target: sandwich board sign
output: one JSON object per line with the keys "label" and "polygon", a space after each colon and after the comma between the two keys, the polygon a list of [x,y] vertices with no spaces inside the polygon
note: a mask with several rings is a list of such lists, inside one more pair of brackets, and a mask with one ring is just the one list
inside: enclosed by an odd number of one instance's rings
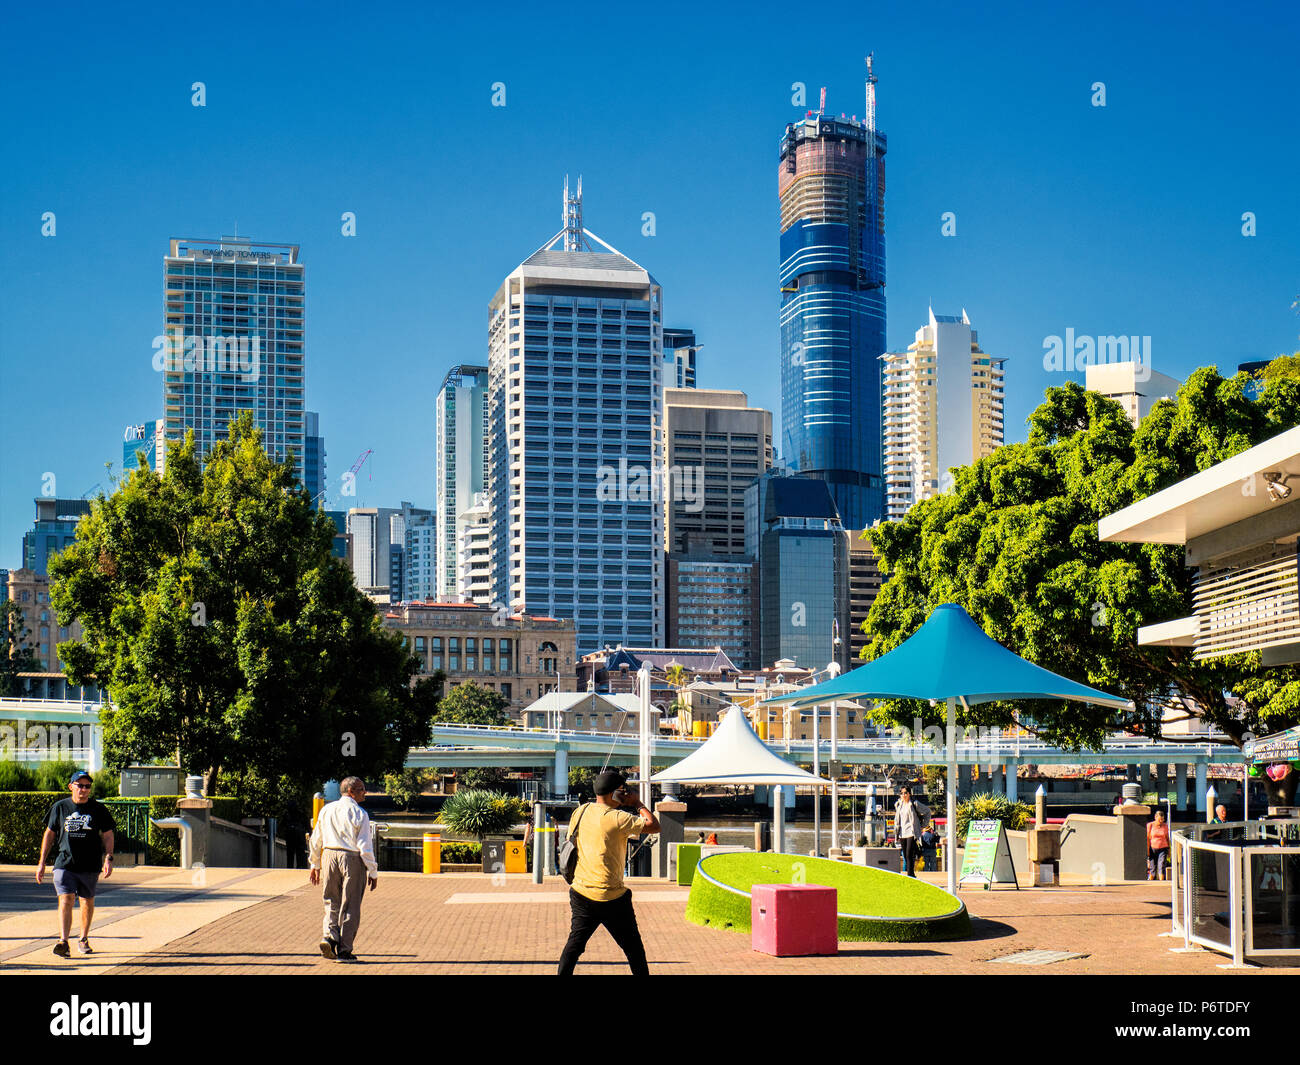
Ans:
{"label": "sandwich board sign", "polygon": [[968,829],[962,867],[958,881],[958,887],[969,882],[983,885],[987,891],[993,883],[1010,883],[1019,888],[1003,823],[997,820],[972,821]]}

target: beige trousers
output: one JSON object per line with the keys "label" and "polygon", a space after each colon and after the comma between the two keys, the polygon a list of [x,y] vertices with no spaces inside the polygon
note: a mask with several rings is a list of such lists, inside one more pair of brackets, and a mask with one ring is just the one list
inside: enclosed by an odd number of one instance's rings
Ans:
{"label": "beige trousers", "polygon": [[367,884],[366,868],[360,854],[337,850],[323,850],[322,855],[322,871],[324,906],[323,936],[339,942],[343,950],[351,952],[359,925],[361,906]]}

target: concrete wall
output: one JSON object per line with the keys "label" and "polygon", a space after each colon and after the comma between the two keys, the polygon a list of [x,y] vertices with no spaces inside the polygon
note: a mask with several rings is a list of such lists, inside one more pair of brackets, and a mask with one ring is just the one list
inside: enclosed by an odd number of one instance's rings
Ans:
{"label": "concrete wall", "polygon": [[[208,867],[263,867],[265,863],[265,835],[242,826],[213,816],[210,820],[211,826],[206,863]],[[277,838],[275,842],[275,865],[278,869],[287,867],[287,850],[284,840]]]}
{"label": "concrete wall", "polygon": [[1061,873],[1084,877],[1102,876],[1106,881],[1146,879],[1146,847],[1145,828],[1148,818],[1142,814],[1115,816],[1072,814],[1065,819],[1061,834]]}

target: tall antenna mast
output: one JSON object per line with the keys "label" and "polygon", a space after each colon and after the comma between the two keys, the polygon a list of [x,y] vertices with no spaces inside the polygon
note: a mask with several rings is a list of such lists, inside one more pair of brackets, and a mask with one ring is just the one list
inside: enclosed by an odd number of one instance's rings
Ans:
{"label": "tall antenna mast", "polygon": [[566,173],[563,194],[563,251],[580,251],[584,244],[582,216],[582,179],[579,175],[575,197],[570,195],[568,175]]}
{"label": "tall antenna mast", "polygon": [[[878,80],[873,71],[873,59],[874,53],[869,53],[865,60],[867,69],[866,84],[866,113],[865,117],[867,129],[874,134],[876,127],[876,92],[875,87]],[[874,154],[874,142],[869,146]]]}

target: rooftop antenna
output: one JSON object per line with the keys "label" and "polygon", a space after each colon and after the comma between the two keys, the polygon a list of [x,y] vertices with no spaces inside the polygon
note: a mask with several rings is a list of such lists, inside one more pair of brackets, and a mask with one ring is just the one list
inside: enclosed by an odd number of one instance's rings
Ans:
{"label": "rooftop antenna", "polygon": [[820,92],[819,115],[824,114],[825,110],[826,96],[826,87],[821,87]]}
{"label": "rooftop antenna", "polygon": [[583,246],[582,197],[582,180],[580,175],[577,184],[576,195],[570,196],[569,178],[566,173],[563,194],[563,251],[579,251]]}

